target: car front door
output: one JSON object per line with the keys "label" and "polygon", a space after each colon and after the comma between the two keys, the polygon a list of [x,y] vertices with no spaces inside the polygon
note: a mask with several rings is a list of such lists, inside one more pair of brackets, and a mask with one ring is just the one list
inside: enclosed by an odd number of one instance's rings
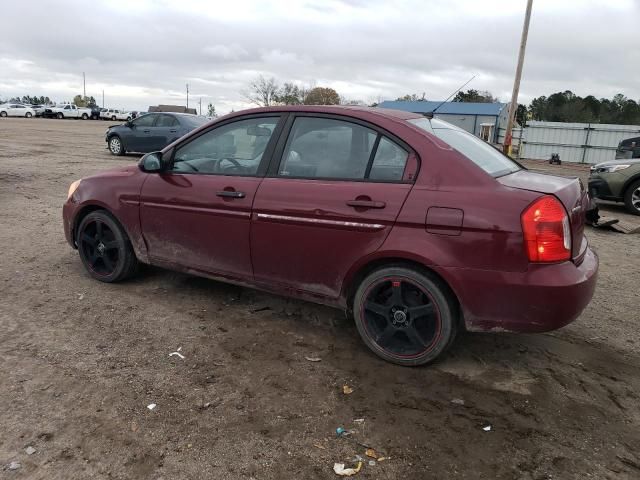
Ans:
{"label": "car front door", "polygon": [[124,133],[125,131],[123,140],[125,147],[128,151],[147,153],[146,152],[158,150],[153,148],[152,131],[159,115],[151,113],[139,117],[132,121],[130,125],[123,127]]}
{"label": "car front door", "polygon": [[255,281],[336,299],[340,294],[342,283],[349,270],[361,259],[374,252],[380,247],[390,231],[411,188],[418,166],[417,159],[408,147],[375,127],[342,117],[297,115],[286,140],[282,139],[275,154],[280,160],[261,184],[254,202],[251,236],[251,249]]}
{"label": "car front door", "polygon": [[142,229],[152,263],[169,266],[175,265],[224,277],[251,280],[253,275],[250,254],[251,211],[255,194],[264,175],[281,125],[280,115],[232,118],[176,146],[168,171],[158,174],[150,174],[142,188],[140,213]]}

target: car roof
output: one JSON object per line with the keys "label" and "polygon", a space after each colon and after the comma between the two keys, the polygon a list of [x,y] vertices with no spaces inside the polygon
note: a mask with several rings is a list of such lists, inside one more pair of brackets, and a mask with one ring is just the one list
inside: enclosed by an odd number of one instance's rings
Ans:
{"label": "car roof", "polygon": [[232,116],[240,115],[266,113],[289,112],[318,113],[345,115],[363,119],[372,119],[376,117],[381,117],[393,120],[405,120],[417,118],[423,118],[423,115],[405,111],[372,107],[355,106],[323,105],[282,105],[284,106],[263,107],[255,108],[234,112]]}

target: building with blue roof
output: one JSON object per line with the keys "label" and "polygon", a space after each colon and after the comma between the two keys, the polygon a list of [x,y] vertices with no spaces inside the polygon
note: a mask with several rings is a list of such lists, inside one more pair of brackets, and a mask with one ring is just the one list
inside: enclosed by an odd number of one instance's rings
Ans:
{"label": "building with blue roof", "polygon": [[459,127],[477,136],[490,143],[498,144],[503,142],[508,116],[508,104],[498,103],[445,102],[431,101],[383,101],[377,107],[408,111],[420,114],[427,114],[432,112],[440,105],[434,116]]}

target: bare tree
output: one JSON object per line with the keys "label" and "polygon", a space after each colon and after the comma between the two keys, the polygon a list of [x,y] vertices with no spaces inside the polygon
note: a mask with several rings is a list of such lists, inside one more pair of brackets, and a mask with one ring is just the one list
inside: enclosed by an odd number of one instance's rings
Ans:
{"label": "bare tree", "polygon": [[241,94],[249,101],[259,106],[270,106],[276,104],[278,95],[280,88],[275,78],[271,77],[267,79],[261,74],[250,83],[248,90],[241,91]]}

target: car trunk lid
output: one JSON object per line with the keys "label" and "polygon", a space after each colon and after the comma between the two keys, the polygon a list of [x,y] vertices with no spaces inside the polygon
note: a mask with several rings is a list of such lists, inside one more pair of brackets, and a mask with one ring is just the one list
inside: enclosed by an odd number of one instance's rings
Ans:
{"label": "car trunk lid", "polygon": [[497,178],[502,185],[513,188],[553,195],[561,201],[567,211],[572,235],[572,256],[574,260],[580,257],[583,248],[585,216],[589,201],[588,196],[581,182],[577,177],[571,178],[533,172],[526,170],[521,170],[514,173]]}

